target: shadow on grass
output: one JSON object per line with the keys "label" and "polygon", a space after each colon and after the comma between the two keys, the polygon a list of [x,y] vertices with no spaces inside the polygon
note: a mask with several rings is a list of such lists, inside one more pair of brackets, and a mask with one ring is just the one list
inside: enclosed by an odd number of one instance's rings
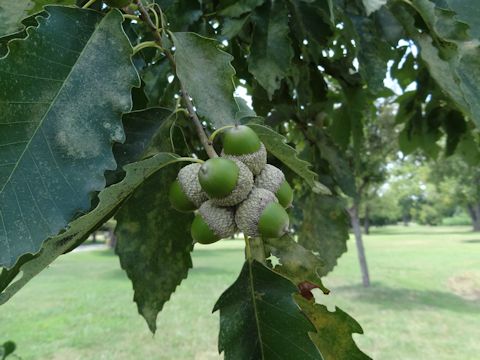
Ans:
{"label": "shadow on grass", "polygon": [[392,309],[397,311],[423,308],[436,308],[463,313],[480,313],[480,304],[474,301],[470,301],[451,293],[438,291],[426,290],[419,290],[400,288],[392,288],[382,283],[376,282],[369,289],[359,285],[338,287],[337,290],[348,292],[350,297],[358,301],[375,304],[382,308]]}
{"label": "shadow on grass", "polygon": [[480,243],[480,239],[472,239],[470,240],[462,240],[463,243],[467,243],[471,244]]}

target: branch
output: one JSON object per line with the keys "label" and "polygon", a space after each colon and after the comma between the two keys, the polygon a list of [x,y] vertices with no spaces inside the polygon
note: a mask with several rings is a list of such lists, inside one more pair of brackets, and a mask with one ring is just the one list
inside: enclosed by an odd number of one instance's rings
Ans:
{"label": "branch", "polygon": [[[201,122],[196,113],[193,105],[188,94],[185,90],[184,86],[179,79],[181,90],[181,94],[189,112],[189,116],[193,123],[198,136],[201,143],[210,158],[214,158],[218,156],[213,146],[209,141]],[[140,12],[140,17],[151,29],[156,43],[163,48],[162,43],[162,39],[158,29],[151,19],[147,9],[144,6],[141,0],[136,0],[136,3]],[[175,60],[170,51],[164,48],[164,53],[171,65],[173,71],[176,75],[176,65]]]}
{"label": "branch", "polygon": [[209,157],[212,158],[219,157],[212,145],[208,138],[198,117],[193,107],[193,105],[188,94],[181,83],[181,90],[182,96],[186,104],[189,115],[192,120],[194,124],[199,138]]}

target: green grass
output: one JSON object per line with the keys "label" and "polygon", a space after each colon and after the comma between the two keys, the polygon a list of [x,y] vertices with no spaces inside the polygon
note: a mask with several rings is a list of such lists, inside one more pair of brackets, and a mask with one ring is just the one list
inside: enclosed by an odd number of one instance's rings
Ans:
{"label": "green grass", "polygon": [[[230,241],[212,247],[202,247],[195,250],[194,261],[195,268],[166,305],[158,320],[158,332],[154,337],[149,333],[133,302],[130,282],[119,268],[117,258],[108,252],[87,252],[70,254],[55,263],[34,280],[8,303],[0,308],[0,342],[11,339],[18,344],[17,354],[24,359],[116,359],[188,359],[197,360],[222,358],[217,355],[218,314],[210,314],[217,296],[237,277],[242,263],[242,242]],[[370,289],[361,288],[354,241],[349,241],[350,251],[341,258],[337,267],[324,281],[333,293],[327,297],[317,294],[319,301],[337,305],[357,319],[363,327],[366,335],[354,335],[358,345],[375,359],[395,360],[426,359],[444,360],[448,359],[475,360],[480,356],[480,235],[471,233],[467,227],[439,227],[435,228],[411,226],[373,229],[372,235],[366,237],[366,249],[373,285]]]}

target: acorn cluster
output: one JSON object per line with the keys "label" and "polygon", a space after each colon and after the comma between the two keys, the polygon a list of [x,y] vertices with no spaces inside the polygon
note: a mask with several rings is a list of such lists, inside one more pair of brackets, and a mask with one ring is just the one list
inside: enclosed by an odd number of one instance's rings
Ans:
{"label": "acorn cluster", "polygon": [[209,244],[228,237],[239,231],[250,237],[278,238],[288,232],[289,218],[285,210],[292,205],[293,192],[281,170],[267,163],[267,153],[264,145],[253,130],[247,126],[239,125],[227,129],[223,134],[223,149],[220,157],[209,159],[202,164],[192,163],[182,168],[170,188],[169,197],[172,207],[181,212],[197,211],[191,229],[191,235],[195,242]]}

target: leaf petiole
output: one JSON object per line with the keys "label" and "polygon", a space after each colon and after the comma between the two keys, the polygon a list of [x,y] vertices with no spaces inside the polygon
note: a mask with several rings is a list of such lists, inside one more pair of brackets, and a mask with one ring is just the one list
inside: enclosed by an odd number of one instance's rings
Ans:
{"label": "leaf petiole", "polygon": [[97,0],[89,0],[89,1],[81,7],[84,9],[89,8],[90,6],[94,4]]}
{"label": "leaf petiole", "polygon": [[180,157],[175,160],[180,161],[193,162],[203,164],[205,161],[201,159],[190,157]]}
{"label": "leaf petiole", "polygon": [[210,136],[208,140],[210,144],[211,143],[212,144],[215,138],[219,133],[224,131],[225,130],[237,126],[235,125],[228,125],[221,127],[213,132]]}
{"label": "leaf petiole", "polygon": [[160,49],[161,51],[165,51],[164,50],[157,42],[153,41],[144,41],[146,42],[142,42],[133,47],[133,54],[135,54],[141,50],[145,48],[147,48],[151,47]]}
{"label": "leaf petiole", "polygon": [[122,14],[124,19],[129,19],[134,20],[138,22],[139,21],[141,21],[140,17],[136,16],[137,15],[127,14]]}

